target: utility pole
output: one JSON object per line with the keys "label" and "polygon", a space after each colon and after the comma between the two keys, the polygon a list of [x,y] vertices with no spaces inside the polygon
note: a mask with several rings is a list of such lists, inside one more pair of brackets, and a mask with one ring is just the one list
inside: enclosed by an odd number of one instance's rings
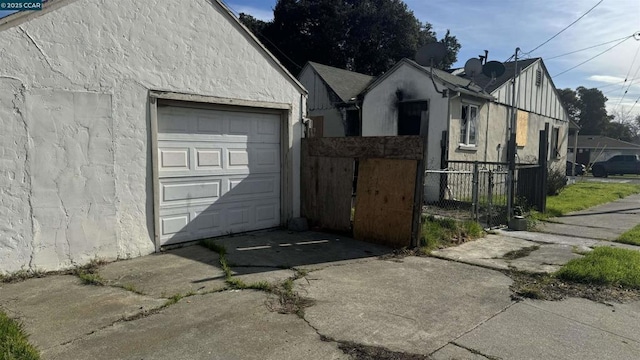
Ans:
{"label": "utility pole", "polygon": [[520,49],[519,47],[515,49],[514,62],[514,76],[512,82],[512,98],[509,131],[509,137],[507,147],[507,159],[508,165],[507,182],[508,180],[507,189],[507,223],[509,223],[513,216],[513,212],[515,203],[514,199],[515,191],[515,180],[516,158],[517,144],[516,146],[517,123],[516,93],[517,85],[516,81],[519,73],[518,68],[518,53]]}

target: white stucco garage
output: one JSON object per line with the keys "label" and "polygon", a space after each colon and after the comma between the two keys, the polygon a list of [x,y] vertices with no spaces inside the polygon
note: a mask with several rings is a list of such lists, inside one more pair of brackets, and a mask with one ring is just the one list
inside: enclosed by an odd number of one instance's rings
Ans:
{"label": "white stucco garage", "polygon": [[19,13],[0,19],[0,169],[0,274],[22,270],[56,270],[82,264],[94,259],[128,258],[152,253],[163,246],[213,236],[278,226],[299,215],[299,151],[306,91],[217,0],[153,0],[127,5],[109,0],[53,0],[39,12]]}

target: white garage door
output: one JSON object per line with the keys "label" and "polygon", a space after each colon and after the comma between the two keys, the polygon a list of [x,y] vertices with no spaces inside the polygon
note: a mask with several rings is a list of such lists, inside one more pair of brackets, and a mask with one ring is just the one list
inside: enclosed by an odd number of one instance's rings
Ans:
{"label": "white garage door", "polygon": [[280,225],[280,116],[275,114],[211,110],[165,106],[158,108],[158,157],[160,202],[159,207],[160,235],[161,245],[272,227]]}

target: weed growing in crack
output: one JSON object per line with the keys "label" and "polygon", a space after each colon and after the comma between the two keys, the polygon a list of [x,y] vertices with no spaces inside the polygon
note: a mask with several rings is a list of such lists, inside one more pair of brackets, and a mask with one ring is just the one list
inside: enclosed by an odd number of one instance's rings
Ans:
{"label": "weed growing in crack", "polygon": [[28,279],[35,278],[40,278],[46,276],[47,274],[46,272],[38,269],[27,270],[19,270],[15,272],[7,274],[0,274],[0,283],[14,283],[24,281]]}
{"label": "weed growing in crack", "polygon": [[103,286],[107,283],[106,282],[100,275],[79,270],[76,274],[79,277],[83,284],[88,285],[99,286]]}
{"label": "weed growing in crack", "polygon": [[204,247],[219,254],[222,258],[224,256],[228,253],[227,252],[225,247],[217,243],[212,239],[207,239],[199,241],[199,244]]}
{"label": "weed growing in crack", "polygon": [[117,285],[117,287],[119,287],[127,291],[132,292],[139,295],[145,295],[143,292],[136,289],[134,285],[130,283],[126,283],[128,284]]}
{"label": "weed growing in crack", "polygon": [[314,304],[313,300],[303,297],[299,293],[294,291],[294,281],[304,277],[308,274],[308,270],[302,269],[294,269],[295,275],[279,284],[275,285],[264,281],[246,284],[242,279],[233,278],[233,272],[229,263],[226,257],[227,251],[225,247],[210,239],[200,241],[200,245],[209,249],[219,254],[219,260],[221,268],[225,275],[225,282],[230,289],[242,290],[251,289],[267,292],[274,297],[266,302],[269,310],[284,314],[289,314],[294,313],[301,317],[304,317],[304,309]]}

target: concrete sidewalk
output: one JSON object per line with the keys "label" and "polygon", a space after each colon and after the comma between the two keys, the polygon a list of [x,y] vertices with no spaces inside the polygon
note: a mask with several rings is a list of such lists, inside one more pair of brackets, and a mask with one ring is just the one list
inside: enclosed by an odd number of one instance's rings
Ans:
{"label": "concrete sidewalk", "polygon": [[604,240],[614,240],[623,233],[639,224],[640,224],[640,194],[636,194],[616,201],[604,204],[580,211],[570,213],[563,216],[549,219],[547,222],[541,222],[539,231],[546,233],[579,237],[584,238]]}
{"label": "concrete sidewalk", "polygon": [[311,306],[305,309],[304,317],[274,311],[278,297],[259,290],[227,290],[217,254],[198,245],[102,266],[98,271],[107,286],[84,285],[74,276],[52,276],[11,284],[0,284],[0,309],[23,322],[32,342],[41,350],[44,359],[376,359],[372,357],[350,357],[347,351],[355,346],[383,348],[397,360],[408,359],[407,354],[419,354],[435,359],[631,359],[640,354],[640,303],[604,305],[581,299],[569,299],[559,302],[530,301],[518,302],[511,299],[511,279],[499,271],[435,258],[389,256],[389,249],[334,235],[275,231],[218,239],[226,247],[233,272],[247,282],[258,281],[280,282],[296,273],[291,267],[308,269],[308,274],[294,281],[294,291],[310,300]]}
{"label": "concrete sidewalk", "polygon": [[571,213],[562,217],[552,218],[547,222],[540,222],[538,232],[525,231],[497,230],[483,238],[454,247],[432,252],[435,257],[501,270],[515,270],[536,273],[551,273],[556,271],[564,264],[597,246],[607,246],[640,251],[640,247],[631,245],[613,242],[619,235],[640,224],[640,194],[581,211]]}

